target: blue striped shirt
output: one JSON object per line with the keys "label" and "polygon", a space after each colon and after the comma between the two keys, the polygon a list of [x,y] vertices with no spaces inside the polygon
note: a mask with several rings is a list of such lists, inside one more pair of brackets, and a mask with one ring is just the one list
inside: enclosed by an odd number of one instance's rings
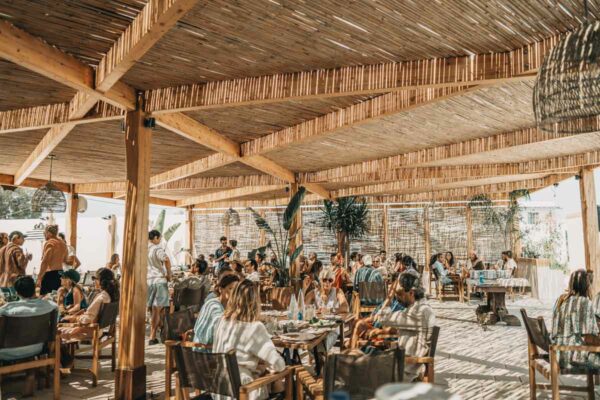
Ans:
{"label": "blue striped shirt", "polygon": [[[224,311],[223,305],[217,297],[213,297],[205,302],[199,313],[199,315],[194,327],[194,337],[193,341],[205,345],[212,346],[213,343],[214,331],[217,324],[223,315]],[[201,349],[197,349],[200,351],[205,351]]]}

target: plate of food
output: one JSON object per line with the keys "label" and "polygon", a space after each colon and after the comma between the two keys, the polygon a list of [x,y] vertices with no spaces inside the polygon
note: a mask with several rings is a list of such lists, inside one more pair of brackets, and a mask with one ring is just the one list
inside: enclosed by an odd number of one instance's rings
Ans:
{"label": "plate of food", "polygon": [[310,321],[310,326],[313,327],[317,328],[326,327],[332,327],[336,325],[336,321],[334,320],[318,319],[314,319]]}
{"label": "plate of food", "polygon": [[288,333],[279,335],[279,338],[284,340],[293,341],[309,341],[315,338],[316,336],[315,334],[307,332],[298,332],[296,333]]}

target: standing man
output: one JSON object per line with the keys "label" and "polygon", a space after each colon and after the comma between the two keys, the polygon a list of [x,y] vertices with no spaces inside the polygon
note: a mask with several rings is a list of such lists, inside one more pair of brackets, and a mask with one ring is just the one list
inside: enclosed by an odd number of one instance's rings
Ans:
{"label": "standing man", "polygon": [[169,296],[168,283],[171,278],[171,264],[169,258],[161,245],[161,232],[152,229],[149,233],[148,262],[147,280],[148,286],[148,294],[147,305],[151,314],[151,324],[149,345],[153,345],[158,344],[157,331],[162,328],[162,323],[165,309],[169,307]]}
{"label": "standing man", "polygon": [[43,253],[40,265],[40,273],[37,280],[37,286],[40,287],[40,293],[42,296],[60,288],[61,284],[60,278],[60,274],[63,270],[63,263],[67,262],[68,250],[66,245],[62,240],[58,238],[58,225],[47,225],[44,231],[45,241],[43,249]]}
{"label": "standing man", "polygon": [[223,236],[220,239],[221,246],[216,250],[215,255],[215,260],[218,264],[216,273],[218,274],[219,270],[228,263],[228,259],[232,253],[232,249],[228,246],[228,242],[227,237]]}
{"label": "standing man", "polygon": [[29,262],[32,258],[32,254],[25,254],[22,249],[26,236],[21,231],[13,231],[9,237],[9,243],[0,249],[0,287],[12,287],[17,277],[26,274],[26,268]]}

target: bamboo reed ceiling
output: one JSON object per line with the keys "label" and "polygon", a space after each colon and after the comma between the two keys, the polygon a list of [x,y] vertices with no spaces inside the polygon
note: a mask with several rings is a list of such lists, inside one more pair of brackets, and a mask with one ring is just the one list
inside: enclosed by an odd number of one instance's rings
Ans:
{"label": "bamboo reed ceiling", "polygon": [[[583,15],[582,3],[578,1],[561,1],[563,7],[552,7],[544,0],[523,1],[499,0],[480,2],[462,0],[443,2],[434,1],[412,2],[386,0],[377,2],[329,0],[314,2],[294,1],[231,2],[224,0],[201,2],[139,62],[124,80],[132,85],[143,89],[204,81],[361,64],[366,64],[511,50],[525,44],[577,26],[579,22],[573,17]],[[593,15],[600,15],[599,3],[592,1],[591,8]],[[180,66],[176,71],[170,68],[174,62]],[[167,84],[158,84],[158,80]]]}
{"label": "bamboo reed ceiling", "polygon": [[[123,193],[126,168],[123,123],[125,111],[135,108],[136,91],[145,99],[144,110],[157,120],[152,132],[151,195],[187,206],[197,198],[209,205],[244,204],[282,204],[288,196],[283,185],[304,181],[310,194],[307,203],[334,196],[364,195],[381,202],[442,200],[433,191],[452,200],[464,200],[484,189],[493,198],[504,199],[515,188],[537,189],[574,174],[582,165],[600,165],[600,132],[562,138],[536,131],[531,102],[535,75],[544,56],[563,33],[578,26],[583,15],[583,0],[480,1],[324,1],[280,0],[249,2],[174,0],[10,0],[0,3],[0,173],[17,184],[28,178],[47,179],[49,164],[44,156],[56,153],[53,178],[60,183],[77,184],[93,193]],[[591,17],[600,16],[600,0],[589,1]],[[57,60],[35,60],[38,53]]]}

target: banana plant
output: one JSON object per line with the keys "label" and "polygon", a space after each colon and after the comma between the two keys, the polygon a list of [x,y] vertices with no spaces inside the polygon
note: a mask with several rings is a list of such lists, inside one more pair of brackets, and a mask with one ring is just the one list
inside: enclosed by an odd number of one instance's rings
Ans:
{"label": "banana plant", "polygon": [[165,231],[164,230],[165,218],[166,214],[166,210],[162,209],[157,219],[154,224],[153,229],[159,231],[162,235],[167,244],[174,234],[181,225],[179,222],[172,225]]}
{"label": "banana plant", "polygon": [[299,211],[306,192],[305,187],[300,187],[290,200],[282,216],[277,212],[277,225],[273,227],[258,213],[253,208],[247,208],[251,212],[258,228],[263,231],[269,236],[270,240],[265,247],[253,250],[250,254],[254,255],[257,252],[263,252],[270,248],[276,255],[276,259],[273,263],[278,272],[277,286],[288,286],[290,279],[290,267],[301,253],[304,247],[301,244],[292,251],[292,244],[295,240],[296,236],[302,230],[298,229],[290,235],[290,229],[297,213]]}

